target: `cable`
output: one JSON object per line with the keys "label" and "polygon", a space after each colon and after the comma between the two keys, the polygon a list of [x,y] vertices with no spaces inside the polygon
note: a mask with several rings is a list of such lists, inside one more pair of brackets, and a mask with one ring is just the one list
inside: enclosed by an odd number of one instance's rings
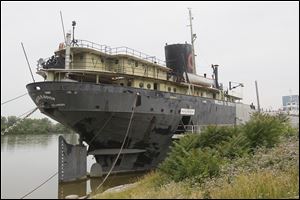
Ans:
{"label": "cable", "polygon": [[26,194],[19,199],[21,199],[25,198],[27,196],[32,193],[43,185],[49,181],[59,173],[57,172],[54,174],[41,184]]}
{"label": "cable", "polygon": [[120,155],[125,143],[126,139],[128,135],[129,131],[132,121],[135,109],[136,102],[138,94],[136,94],[134,101],[133,108],[130,119],[127,129],[125,136],[123,140],[123,142],[119,152],[110,170],[107,174],[105,178],[103,180],[101,184],[99,184],[99,185],[96,189],[96,191],[104,184],[107,178],[108,178],[112,171]]}
{"label": "cable", "polygon": [[19,96],[9,100],[2,103],[1,102],[1,106],[12,101],[22,97],[28,94],[29,93],[24,93],[26,94],[23,94]]}
{"label": "cable", "polygon": [[[12,125],[7,128],[2,132],[1,131],[1,135],[3,135],[12,129],[20,123],[25,119],[35,112],[38,108],[39,107],[37,107],[33,109],[29,111],[28,111],[17,117],[18,118],[19,118],[24,115],[27,114],[25,117],[20,120],[16,122]],[[26,113],[31,112],[28,114]]]}

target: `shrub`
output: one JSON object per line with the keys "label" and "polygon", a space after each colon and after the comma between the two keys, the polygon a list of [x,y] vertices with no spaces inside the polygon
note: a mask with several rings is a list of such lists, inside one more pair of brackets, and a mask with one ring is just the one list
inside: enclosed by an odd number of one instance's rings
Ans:
{"label": "shrub", "polygon": [[226,141],[229,141],[233,135],[237,135],[239,131],[240,130],[236,127],[222,126],[224,127],[212,126],[208,126],[207,128],[202,131],[198,139],[198,143],[197,146],[202,148],[207,147],[214,148],[219,144]]}
{"label": "shrub", "polygon": [[257,112],[252,115],[250,120],[245,124],[242,126],[244,136],[247,138],[251,151],[260,146],[265,146],[269,148],[274,146],[278,142],[280,137],[283,133],[286,127],[286,122],[285,122],[277,116],[272,116],[268,114],[260,113]]}
{"label": "shrub", "polygon": [[194,178],[201,182],[204,178],[216,176],[219,172],[219,164],[220,160],[218,155],[216,151],[212,149],[208,148],[202,149],[198,148],[197,139],[199,139],[199,135],[188,135],[177,142],[176,141],[174,145],[171,149],[171,152],[164,162],[159,166],[160,172],[168,175],[170,179],[175,181],[179,181],[183,180],[187,178]]}
{"label": "shrub", "polygon": [[225,157],[230,159],[234,159],[234,158],[243,156],[244,155],[249,153],[249,143],[247,139],[243,134],[238,134],[240,135],[233,135],[228,141],[224,141],[220,143],[217,147],[217,149],[220,154],[220,156]]}

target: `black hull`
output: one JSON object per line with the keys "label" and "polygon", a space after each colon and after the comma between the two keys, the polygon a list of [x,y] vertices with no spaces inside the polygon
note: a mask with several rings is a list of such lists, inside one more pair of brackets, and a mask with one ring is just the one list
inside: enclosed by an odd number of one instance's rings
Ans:
{"label": "black hull", "polygon": [[[82,140],[86,142],[89,146],[89,153],[95,155],[96,159],[102,166],[104,171],[108,171],[116,155],[123,142],[133,109],[133,104],[136,104],[132,121],[126,141],[124,149],[116,165],[114,171],[124,171],[147,170],[154,168],[165,158],[172,140],[173,135],[182,121],[186,124],[198,125],[219,124],[234,124],[236,119],[236,113],[235,104],[204,98],[157,91],[110,85],[86,83],[62,82],[39,82],[26,85],[32,100],[39,106],[41,112],[61,123],[68,126],[81,135]],[[184,116],[179,113],[181,108],[195,109],[195,114],[191,116]],[[138,95],[136,102],[135,101],[137,93]]]}

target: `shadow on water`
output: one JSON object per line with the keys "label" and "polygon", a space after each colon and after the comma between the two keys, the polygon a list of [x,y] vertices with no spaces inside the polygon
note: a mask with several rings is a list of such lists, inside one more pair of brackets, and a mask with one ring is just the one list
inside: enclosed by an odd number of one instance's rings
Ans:
{"label": "shadow on water", "polygon": [[[71,195],[77,195],[80,197],[88,195],[90,192],[92,193],[96,192],[97,187],[101,184],[104,178],[104,176],[100,178],[91,178],[87,180],[73,182],[67,183],[59,183],[58,186],[58,198],[63,200],[66,196]],[[97,192],[102,192],[110,188],[115,187],[120,185],[132,183],[138,180],[138,178],[146,174],[146,172],[135,172],[137,173],[118,174],[114,174],[108,177],[106,181],[103,185]],[[88,185],[90,189],[89,191],[88,189]]]}

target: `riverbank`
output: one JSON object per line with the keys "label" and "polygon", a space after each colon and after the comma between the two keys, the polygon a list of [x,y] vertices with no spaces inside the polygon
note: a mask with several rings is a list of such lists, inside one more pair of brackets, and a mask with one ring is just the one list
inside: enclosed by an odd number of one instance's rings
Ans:
{"label": "riverbank", "polygon": [[20,120],[23,118],[19,118],[15,116],[11,116],[5,117],[6,116],[1,116],[1,133],[5,132],[9,127],[13,127],[7,132],[13,131],[14,135],[31,134],[46,134],[57,133],[55,134],[62,133],[72,133],[74,132],[70,129],[59,123],[55,123],[51,122],[48,118],[36,119],[27,118],[23,120]]}
{"label": "riverbank", "polygon": [[[293,130],[287,124],[284,118],[278,117],[259,116],[247,124],[232,130],[228,129],[215,129],[210,133],[205,132],[200,136],[188,136],[178,142],[172,147],[170,155],[158,169],[137,180],[135,185],[127,189],[120,191],[113,190],[91,196],[94,198],[99,198],[103,199],[114,198],[231,198],[235,199],[240,198],[299,198],[299,130]],[[235,132],[245,137],[237,137],[237,134],[231,134]]]}

